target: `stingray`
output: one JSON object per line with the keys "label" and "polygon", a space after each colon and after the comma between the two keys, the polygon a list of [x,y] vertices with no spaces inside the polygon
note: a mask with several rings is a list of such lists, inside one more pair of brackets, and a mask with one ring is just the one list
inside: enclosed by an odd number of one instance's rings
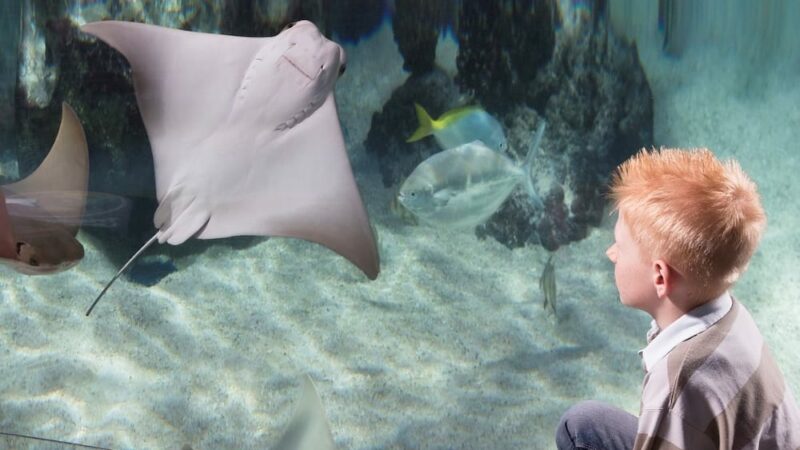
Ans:
{"label": "stingray", "polygon": [[283,433],[278,443],[274,446],[274,450],[335,450],[335,445],[329,423],[324,410],[320,396],[310,376],[304,374],[302,382],[300,397],[295,408],[294,414]]}
{"label": "stingray", "polygon": [[65,102],[62,106],[62,118],[57,136],[48,154],[38,168],[27,177],[17,182],[0,186],[0,261],[25,274],[48,274],[65,270],[77,264],[84,257],[84,249],[75,237],[81,224],[86,207],[89,169],[88,149],[84,131],[75,113]]}
{"label": "stingray", "polygon": [[346,55],[340,46],[324,37],[312,23],[303,21],[291,24],[274,37],[251,38],[192,32],[130,22],[106,21],[86,24],[81,28],[122,52],[130,64],[137,101],[153,153],[158,206],[154,215],[155,234],[114,276],[87,311],[87,315],[131,262],[155,241],[178,245],[191,238],[209,239],[243,235],[291,237],[319,243],[349,260],[373,280],[379,273],[378,252],[370,223],[350,166],[333,95],[334,83],[344,70]]}

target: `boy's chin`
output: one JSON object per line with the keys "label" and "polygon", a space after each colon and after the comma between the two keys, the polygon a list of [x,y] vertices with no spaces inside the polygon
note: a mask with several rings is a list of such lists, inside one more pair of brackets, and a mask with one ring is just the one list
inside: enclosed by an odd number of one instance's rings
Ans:
{"label": "boy's chin", "polygon": [[647,303],[646,301],[642,301],[639,299],[635,299],[624,297],[620,295],[619,300],[621,304],[627,307],[644,311],[644,313],[648,311],[646,307]]}

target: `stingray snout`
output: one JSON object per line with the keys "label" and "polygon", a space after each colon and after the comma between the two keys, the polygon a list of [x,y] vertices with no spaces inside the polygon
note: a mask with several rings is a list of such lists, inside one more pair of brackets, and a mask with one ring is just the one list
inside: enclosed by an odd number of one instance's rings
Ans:
{"label": "stingray snout", "polygon": [[300,21],[286,26],[279,36],[288,40],[288,46],[282,54],[283,59],[288,62],[299,72],[311,81],[320,78],[333,81],[344,72],[344,67],[346,63],[346,55],[341,46],[325,37],[314,24],[308,21]]}

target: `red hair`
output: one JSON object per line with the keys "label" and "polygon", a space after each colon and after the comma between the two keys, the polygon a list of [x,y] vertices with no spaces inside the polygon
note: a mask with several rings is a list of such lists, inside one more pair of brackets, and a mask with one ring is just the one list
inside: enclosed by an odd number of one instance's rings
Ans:
{"label": "red hair", "polygon": [[611,182],[610,195],[615,207],[624,218],[636,243],[649,259],[662,258],[679,272],[705,289],[714,289],[722,285],[726,288],[735,281],[746,268],[749,260],[757,247],[766,224],[766,219],[755,184],[744,172],[735,160],[721,162],[706,148],[688,150],[678,149],[642,150],[618,167]]}

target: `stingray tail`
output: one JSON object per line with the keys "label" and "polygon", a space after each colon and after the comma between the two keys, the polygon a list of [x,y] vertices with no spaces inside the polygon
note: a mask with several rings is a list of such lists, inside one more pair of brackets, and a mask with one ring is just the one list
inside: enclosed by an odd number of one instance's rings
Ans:
{"label": "stingray tail", "polygon": [[101,447],[53,439],[39,437],[9,432],[0,431],[0,435],[10,438],[11,442],[17,441],[23,439],[42,442],[67,445],[72,447],[105,450],[112,450],[105,447]]}
{"label": "stingray tail", "polygon": [[419,125],[418,129],[405,141],[408,143],[414,142],[419,140],[432,134],[435,126],[434,121],[423,107],[416,103],[414,104]]}
{"label": "stingray tail", "polygon": [[532,171],[532,167],[534,159],[538,151],[546,126],[546,122],[541,120],[534,137],[533,143],[526,157],[525,162],[523,167],[525,175],[525,187],[532,204],[536,207],[544,209],[544,205],[535,188]]}
{"label": "stingray tail", "polygon": [[158,239],[159,234],[158,232],[144,244],[125,264],[109,282],[105,286],[88,309],[85,315],[89,316],[92,311],[99,301],[110,287],[129,267],[138,257]]}

